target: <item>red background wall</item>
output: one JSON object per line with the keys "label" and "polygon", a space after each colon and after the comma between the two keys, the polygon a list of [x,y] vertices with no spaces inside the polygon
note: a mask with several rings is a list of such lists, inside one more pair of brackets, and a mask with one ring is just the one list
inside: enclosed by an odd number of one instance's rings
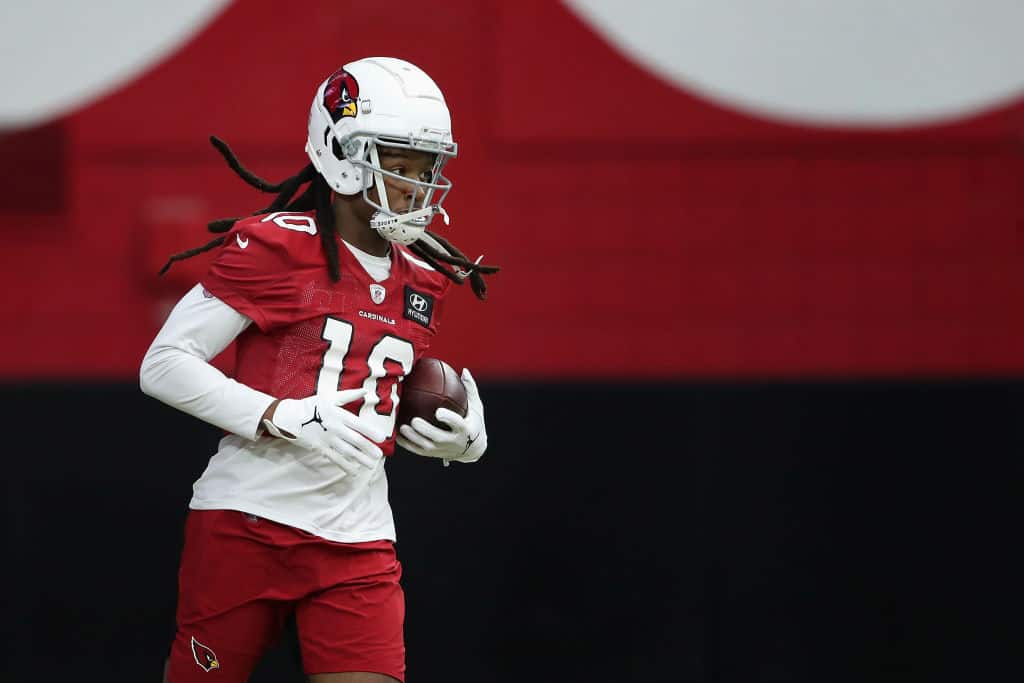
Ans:
{"label": "red background wall", "polygon": [[0,138],[0,168],[8,191],[0,203],[0,232],[3,236],[2,309],[7,324],[0,347],[0,377],[131,377],[168,307],[203,272],[203,258],[178,267],[162,282],[153,276],[167,254],[207,241],[206,220],[248,212],[267,202],[233,176],[205,140],[213,132],[228,140],[250,168],[274,181],[301,168],[308,102],[319,82],[342,62],[376,53],[403,57],[421,65],[443,87],[451,107],[461,156],[449,169],[457,187],[448,201],[455,244],[503,266],[484,305],[467,290],[454,295],[435,353],[485,375],[502,377],[609,376],[622,377],[882,375],[1020,375],[1024,369],[1024,282],[1024,208],[1022,204],[1024,101],[968,120],[927,128],[872,133],[787,126],[726,111],[664,83],[623,58],[557,3],[451,1],[431,8],[432,31],[423,30],[421,6],[407,2],[340,6],[324,0],[288,13],[269,0],[234,4],[175,56],[108,97],[47,126]]}

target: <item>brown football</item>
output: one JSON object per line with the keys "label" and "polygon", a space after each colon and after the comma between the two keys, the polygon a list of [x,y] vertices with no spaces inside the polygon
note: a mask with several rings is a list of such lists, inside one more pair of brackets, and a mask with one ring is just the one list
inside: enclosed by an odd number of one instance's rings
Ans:
{"label": "brown football", "polygon": [[402,382],[397,422],[399,426],[407,424],[415,417],[420,417],[440,427],[447,429],[447,425],[436,421],[435,416],[437,408],[445,407],[465,417],[468,409],[468,400],[465,387],[458,373],[449,365],[440,359],[424,357],[417,362],[410,373]]}

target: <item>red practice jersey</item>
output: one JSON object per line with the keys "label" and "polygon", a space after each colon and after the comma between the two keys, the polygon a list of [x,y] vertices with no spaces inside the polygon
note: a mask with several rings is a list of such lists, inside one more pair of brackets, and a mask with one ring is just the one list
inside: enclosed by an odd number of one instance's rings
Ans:
{"label": "red practice jersey", "polygon": [[237,338],[236,380],[275,397],[297,399],[320,393],[362,387],[369,393],[365,401],[347,407],[391,434],[382,447],[386,455],[393,453],[395,424],[401,381],[427,349],[438,329],[439,319],[451,281],[399,245],[392,244],[390,277],[376,283],[346,246],[339,242],[340,281],[331,282],[314,212],[279,212],[240,220],[227,235],[221,250],[202,283],[207,291],[255,322]]}

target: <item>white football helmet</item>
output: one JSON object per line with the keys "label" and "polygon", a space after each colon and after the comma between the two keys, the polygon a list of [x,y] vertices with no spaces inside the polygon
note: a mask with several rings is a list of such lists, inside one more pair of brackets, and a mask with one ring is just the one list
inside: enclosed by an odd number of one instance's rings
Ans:
{"label": "white football helmet", "polygon": [[[345,65],[320,85],[311,105],[306,150],[313,165],[335,192],[345,195],[363,194],[363,198],[377,210],[370,225],[389,241],[410,245],[422,235],[434,216],[439,213],[449,222],[442,203],[453,184],[441,174],[445,163],[457,154],[457,146],[452,137],[450,114],[440,89],[426,73],[411,63],[395,58],[376,57],[363,59]],[[379,147],[410,149],[435,155],[431,179],[427,180],[406,178],[381,168]],[[397,214],[390,208],[384,184],[384,177],[391,177],[415,188],[413,202],[406,213]],[[368,190],[376,184],[378,201],[371,200]]]}

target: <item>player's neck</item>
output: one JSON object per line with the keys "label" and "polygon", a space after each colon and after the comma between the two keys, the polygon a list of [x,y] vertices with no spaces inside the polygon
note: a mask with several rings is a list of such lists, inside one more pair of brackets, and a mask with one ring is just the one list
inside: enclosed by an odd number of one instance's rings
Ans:
{"label": "player's neck", "polygon": [[344,224],[338,225],[338,233],[341,238],[350,245],[372,256],[386,256],[389,252],[390,244],[375,231],[366,226],[352,226],[352,223]]}
{"label": "player's neck", "polygon": [[348,244],[372,256],[386,256],[389,252],[390,244],[376,231],[369,227],[369,215],[367,211],[360,212],[355,210],[355,199],[337,196],[332,194],[332,207],[337,234]]}

